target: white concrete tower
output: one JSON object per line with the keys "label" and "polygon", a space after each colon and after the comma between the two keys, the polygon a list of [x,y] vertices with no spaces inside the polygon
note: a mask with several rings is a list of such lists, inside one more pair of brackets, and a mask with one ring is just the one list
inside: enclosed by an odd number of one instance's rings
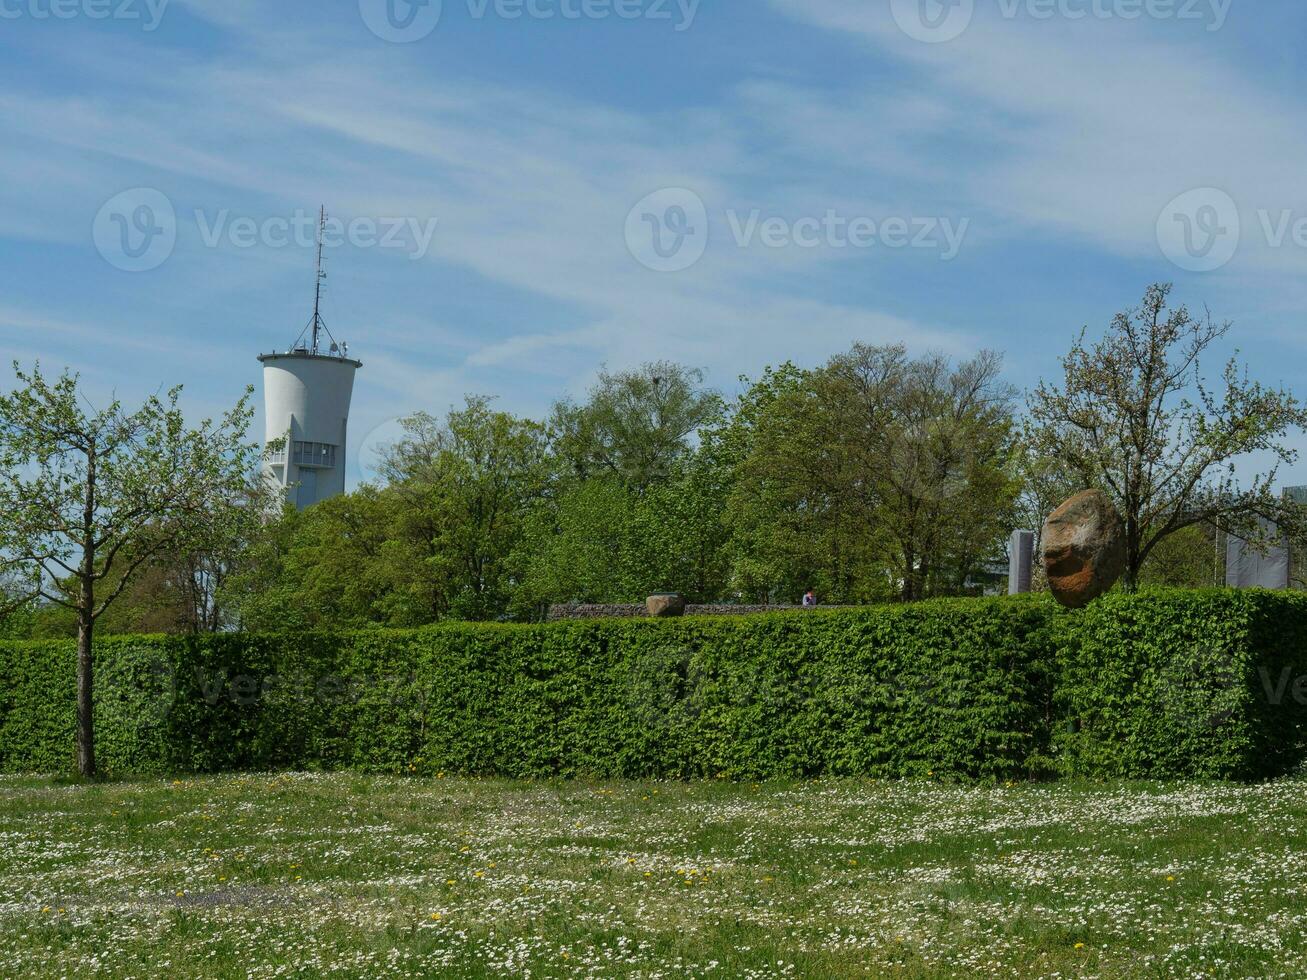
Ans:
{"label": "white concrete tower", "polygon": [[[325,225],[325,208],[319,224],[317,274],[313,319],[292,348],[283,353],[261,354],[258,359],[263,365],[265,424],[265,446],[284,439],[284,447],[268,454],[264,469],[267,476],[284,488],[288,498],[299,510],[344,492],[348,422],[355,375],[362,362],[348,358],[348,345],[335,342],[321,317],[322,253],[322,230]],[[320,348],[323,333],[330,343],[325,351]]]}

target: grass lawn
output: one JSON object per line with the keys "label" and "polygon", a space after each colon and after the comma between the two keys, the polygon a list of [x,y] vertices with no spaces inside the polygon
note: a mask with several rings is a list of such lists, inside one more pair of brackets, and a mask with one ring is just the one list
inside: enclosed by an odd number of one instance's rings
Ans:
{"label": "grass lawn", "polygon": [[69,786],[37,778],[0,777],[0,975],[7,976],[688,976],[1303,976],[1307,966],[1307,782],[1293,780],[1256,786],[1150,784],[965,788],[927,783],[824,782],[797,784],[512,783],[492,780],[372,778],[353,775],[267,775]]}

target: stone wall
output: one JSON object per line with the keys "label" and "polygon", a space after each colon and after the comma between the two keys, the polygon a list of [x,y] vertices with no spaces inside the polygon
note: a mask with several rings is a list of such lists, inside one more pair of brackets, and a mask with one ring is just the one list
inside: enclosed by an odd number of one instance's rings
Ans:
{"label": "stone wall", "polygon": [[[549,621],[594,619],[605,618],[634,618],[647,616],[646,606],[642,604],[557,604],[550,607],[547,617]],[[800,610],[805,607],[794,605],[700,605],[691,604],[686,606],[686,615],[709,615],[714,616],[739,615]],[[841,607],[827,606],[818,608],[832,609]]]}

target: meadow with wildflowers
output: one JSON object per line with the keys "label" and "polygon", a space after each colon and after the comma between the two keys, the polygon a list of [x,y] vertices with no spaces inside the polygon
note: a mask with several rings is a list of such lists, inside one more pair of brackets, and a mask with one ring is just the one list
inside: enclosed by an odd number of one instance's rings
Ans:
{"label": "meadow with wildflowers", "polygon": [[762,783],[532,782],[323,774],[265,774],[82,785],[32,776],[0,776],[0,976],[691,977],[953,977],[1302,976],[1307,962],[1307,780],[1261,783],[1093,783],[957,785],[934,781]]}

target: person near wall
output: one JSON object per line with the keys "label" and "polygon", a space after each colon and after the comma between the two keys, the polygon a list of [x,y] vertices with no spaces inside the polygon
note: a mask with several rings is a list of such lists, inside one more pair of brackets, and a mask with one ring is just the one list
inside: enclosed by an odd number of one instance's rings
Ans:
{"label": "person near wall", "polygon": [[817,599],[813,590],[809,589],[803,597],[802,602],[803,607],[808,608],[817,606]]}

